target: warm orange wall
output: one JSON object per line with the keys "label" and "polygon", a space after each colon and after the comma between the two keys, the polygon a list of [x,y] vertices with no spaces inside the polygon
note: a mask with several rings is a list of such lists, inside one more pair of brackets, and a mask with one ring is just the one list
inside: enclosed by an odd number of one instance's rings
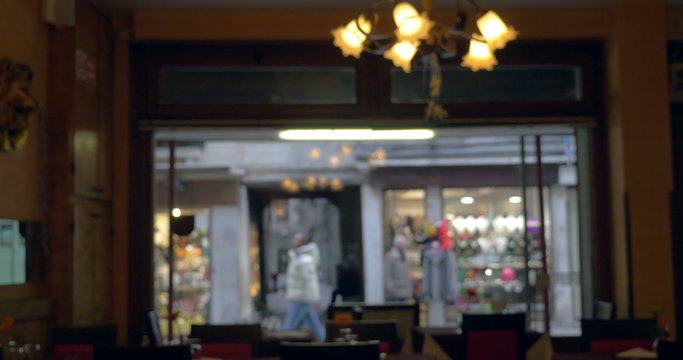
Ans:
{"label": "warm orange wall", "polygon": [[[41,0],[23,0],[19,1],[0,1],[0,57],[8,57],[14,61],[28,64],[34,72],[34,78],[31,90],[32,96],[41,103],[45,103],[46,95],[47,73],[47,49],[48,27],[41,20]],[[30,135],[28,141],[24,147],[15,153],[0,153],[0,218],[13,218],[37,221],[41,221],[40,176],[40,137],[39,116],[35,115],[31,118],[30,129]]]}
{"label": "warm orange wall", "polygon": [[[359,11],[281,10],[276,11],[248,10],[143,10],[135,13],[134,19],[135,40],[294,40],[327,39],[331,37],[330,30],[335,27],[346,23],[360,12]],[[582,10],[503,10],[499,11],[504,20],[519,30],[523,38],[597,38],[606,36],[609,30],[608,14],[606,10],[598,9]],[[436,12],[436,18],[448,23],[453,17],[452,9]]]}
{"label": "warm orange wall", "polygon": [[[666,8],[662,0],[621,0],[614,5],[612,34],[608,46],[608,59],[610,75],[609,94],[609,129],[611,146],[614,247],[614,257],[616,280],[616,297],[621,315],[625,315],[625,309],[627,292],[625,271],[629,260],[632,267],[633,310],[636,317],[651,317],[654,310],[661,310],[660,323],[673,326],[675,310],[673,287],[673,273],[671,251],[671,229],[669,205],[669,194],[673,187],[668,88],[668,72],[666,46],[667,33]],[[625,224],[630,219],[631,257],[627,258]],[[623,200],[624,191],[629,195],[628,205]],[[625,205],[630,213],[628,220],[624,215]]]}

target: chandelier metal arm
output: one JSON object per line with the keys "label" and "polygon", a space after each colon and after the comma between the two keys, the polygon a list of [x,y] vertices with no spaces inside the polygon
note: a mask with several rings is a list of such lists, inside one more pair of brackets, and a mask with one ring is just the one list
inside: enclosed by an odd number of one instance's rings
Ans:
{"label": "chandelier metal arm", "polygon": [[482,11],[482,10],[477,3],[473,0],[468,0],[469,3],[475,8],[478,13],[481,13]]}

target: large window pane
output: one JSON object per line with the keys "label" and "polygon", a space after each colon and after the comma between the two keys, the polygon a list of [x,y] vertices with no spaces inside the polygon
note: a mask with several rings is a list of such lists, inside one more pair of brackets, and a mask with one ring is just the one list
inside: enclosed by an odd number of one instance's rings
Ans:
{"label": "large window pane", "polygon": [[240,104],[299,104],[304,105],[327,104],[356,104],[356,76],[354,67],[281,66],[277,67],[216,66],[177,66],[175,67],[164,67],[159,70],[159,103],[163,105]]}
{"label": "large window pane", "polygon": [[[443,79],[441,100],[445,103],[489,102],[550,102],[554,101],[565,102],[574,102],[582,100],[580,76],[580,68],[575,66],[561,65],[534,66],[506,65],[497,66],[492,72],[485,71],[473,72],[469,69],[453,65],[443,65],[441,70]],[[428,100],[429,75],[423,69],[415,69],[409,74],[405,74],[401,69],[391,68],[391,102],[396,104],[405,103],[423,103]]]}

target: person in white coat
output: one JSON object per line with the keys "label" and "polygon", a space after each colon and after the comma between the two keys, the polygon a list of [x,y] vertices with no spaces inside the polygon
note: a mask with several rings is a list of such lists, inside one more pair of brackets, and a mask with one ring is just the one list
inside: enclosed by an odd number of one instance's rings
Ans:
{"label": "person in white coat", "polygon": [[297,232],[292,239],[292,248],[288,251],[289,259],[286,278],[286,295],[290,305],[284,323],[285,330],[296,330],[305,322],[310,326],[319,342],[325,340],[325,329],[313,307],[320,302],[320,289],[317,269],[320,262],[319,250],[316,244],[310,241],[310,236],[302,232]]}
{"label": "person in white coat", "polygon": [[408,239],[403,236],[395,236],[392,248],[385,254],[384,261],[384,275],[385,295],[386,301],[406,301],[410,299],[413,293],[413,284],[410,275],[410,267],[405,255],[405,251],[408,245]]}

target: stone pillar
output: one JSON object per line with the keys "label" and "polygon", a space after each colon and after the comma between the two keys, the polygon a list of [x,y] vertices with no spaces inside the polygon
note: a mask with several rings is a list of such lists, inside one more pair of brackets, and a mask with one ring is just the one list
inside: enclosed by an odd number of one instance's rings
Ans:
{"label": "stone pillar", "polygon": [[215,206],[211,208],[210,222],[211,256],[211,302],[209,318],[209,322],[217,324],[244,323],[252,320],[252,311],[253,307],[249,292],[250,276],[249,268],[248,227],[249,222],[246,198],[246,191],[242,186],[238,191],[239,199],[238,206]]}
{"label": "stone pillar", "polygon": [[365,303],[380,303],[384,302],[383,268],[383,262],[384,250],[383,241],[382,190],[374,187],[368,184],[362,184],[361,189],[362,230],[363,248],[363,263],[364,283]]}
{"label": "stone pillar", "polygon": [[572,291],[571,276],[573,272],[572,263],[572,254],[571,239],[572,229],[569,228],[568,200],[568,189],[564,186],[552,186],[550,189],[550,197],[549,201],[551,220],[552,266],[551,273],[564,279],[553,279],[551,286],[551,293],[552,299],[551,308],[552,314],[551,319],[555,325],[559,325],[563,327],[570,325],[574,322],[574,312],[575,301],[580,300],[575,297]]}

